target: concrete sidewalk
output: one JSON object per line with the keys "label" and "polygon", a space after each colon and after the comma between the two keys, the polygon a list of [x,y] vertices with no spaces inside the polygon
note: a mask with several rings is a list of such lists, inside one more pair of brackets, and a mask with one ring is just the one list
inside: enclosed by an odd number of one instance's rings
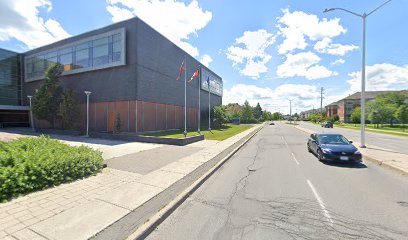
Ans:
{"label": "concrete sidewalk", "polygon": [[[370,145],[365,148],[360,148],[360,142],[354,142],[354,144],[360,151],[363,155],[363,159],[372,161],[380,165],[397,171],[404,175],[408,175],[408,155],[400,153],[398,153],[388,149]],[[304,127],[294,126],[296,128],[309,134],[316,133],[316,130],[309,129]]]}
{"label": "concrete sidewalk", "polygon": [[[101,174],[71,183],[62,185],[54,188],[30,194],[0,205],[0,239],[63,239],[89,239],[107,228],[115,225],[122,219],[130,215],[160,194],[168,190],[172,186],[183,181],[199,168],[205,166],[214,159],[247,137],[262,125],[258,125],[250,129],[226,140],[209,144],[201,144],[201,149],[193,153],[169,163],[154,170],[147,171],[142,174],[110,168],[104,169]],[[138,218],[147,218],[150,216],[138,216]],[[161,154],[168,154],[168,149]]]}
{"label": "concrete sidewalk", "polygon": [[[103,157],[105,160],[126,155],[156,148],[163,146],[162,144],[158,144],[135,142],[128,142],[122,141],[101,139],[95,138],[91,138],[83,136],[62,135],[54,134],[45,134],[50,136],[51,138],[59,140],[71,146],[77,146],[84,145],[100,151],[103,153]],[[18,138],[27,137],[36,137],[41,135],[41,133],[35,132],[30,129],[10,128],[5,131],[0,131],[0,141],[11,141]]]}

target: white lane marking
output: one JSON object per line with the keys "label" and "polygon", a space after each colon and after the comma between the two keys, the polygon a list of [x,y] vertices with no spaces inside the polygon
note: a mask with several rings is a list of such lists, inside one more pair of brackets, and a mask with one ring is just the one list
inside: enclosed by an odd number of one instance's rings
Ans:
{"label": "white lane marking", "polygon": [[295,153],[291,153],[294,161],[298,164],[296,165],[300,165],[300,164],[296,158],[294,154]]}
{"label": "white lane marking", "polygon": [[318,194],[312,183],[307,179],[307,182],[319,204],[322,210],[324,215],[328,220],[329,221],[331,226],[333,226],[333,221],[329,213],[325,207],[323,202],[319,195]]}
{"label": "white lane marking", "polygon": [[286,146],[289,148],[289,146],[285,138],[284,137],[283,135],[282,137],[283,141],[284,141]]}

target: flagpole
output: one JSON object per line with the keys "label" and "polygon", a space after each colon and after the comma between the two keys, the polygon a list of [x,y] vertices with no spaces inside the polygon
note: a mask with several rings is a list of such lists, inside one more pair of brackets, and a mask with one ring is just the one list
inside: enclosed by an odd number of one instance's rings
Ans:
{"label": "flagpole", "polygon": [[201,87],[201,65],[199,65],[199,71],[198,88],[198,133],[200,134],[201,115],[200,97]]}
{"label": "flagpole", "polygon": [[208,76],[208,84],[209,100],[209,128],[208,128],[211,133],[211,115],[210,117],[211,113],[210,100],[211,93],[210,90],[210,80]]}
{"label": "flagpole", "polygon": [[184,91],[184,105],[185,103],[184,110],[184,134],[186,138],[187,135],[187,128],[186,115],[187,111],[186,100],[186,86],[187,80],[186,76],[187,72],[186,73],[187,69],[186,54],[185,57],[185,81],[184,88],[185,86]]}

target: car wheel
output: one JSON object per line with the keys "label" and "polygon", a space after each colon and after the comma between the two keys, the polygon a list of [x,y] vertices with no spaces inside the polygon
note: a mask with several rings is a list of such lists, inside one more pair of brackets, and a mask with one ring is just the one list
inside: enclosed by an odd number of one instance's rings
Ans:
{"label": "car wheel", "polygon": [[319,149],[317,152],[317,157],[319,161],[323,161],[323,158],[322,153]]}
{"label": "car wheel", "polygon": [[310,147],[308,146],[310,145],[307,145],[307,149],[309,153],[312,153],[312,151]]}

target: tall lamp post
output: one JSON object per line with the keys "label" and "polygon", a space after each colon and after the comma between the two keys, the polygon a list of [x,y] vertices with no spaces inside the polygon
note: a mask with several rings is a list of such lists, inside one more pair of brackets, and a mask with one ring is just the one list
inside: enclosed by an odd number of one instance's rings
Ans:
{"label": "tall lamp post", "polygon": [[89,91],[84,91],[85,95],[86,93],[87,99],[87,115],[86,130],[86,137],[89,137],[89,97],[91,94],[91,92]]}
{"label": "tall lamp post", "polygon": [[29,100],[30,110],[30,119],[32,130],[35,131],[34,123],[33,119],[32,104],[32,100],[33,96],[29,95],[30,96],[27,96]]}
{"label": "tall lamp post", "polygon": [[291,107],[293,99],[292,101],[292,99],[288,99],[290,103],[290,115],[289,119],[290,125],[292,122],[292,108]]}
{"label": "tall lamp post", "polygon": [[361,146],[359,147],[365,148],[365,94],[365,79],[366,75],[365,72],[365,68],[366,62],[365,64],[366,32],[366,18],[373,13],[392,0],[388,0],[367,14],[366,13],[360,14],[353,12],[343,8],[335,8],[325,9],[322,13],[326,13],[331,11],[338,10],[344,11],[359,17],[362,18],[363,22],[363,26],[362,47],[362,73],[361,88],[362,86],[361,95]]}

